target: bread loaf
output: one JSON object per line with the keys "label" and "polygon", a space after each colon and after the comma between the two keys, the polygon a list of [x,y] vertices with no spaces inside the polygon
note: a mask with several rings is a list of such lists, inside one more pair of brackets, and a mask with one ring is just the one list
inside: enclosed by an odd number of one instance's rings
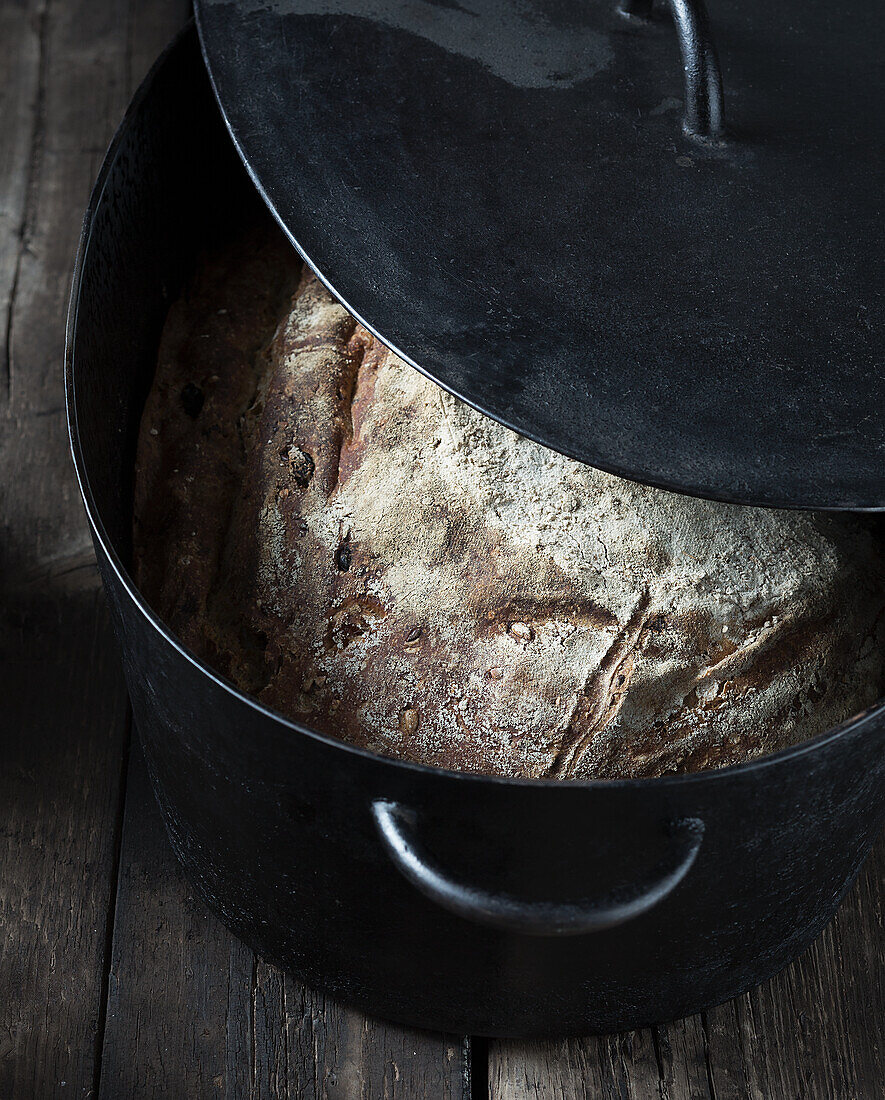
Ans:
{"label": "bread loaf", "polygon": [[276,233],[263,227],[206,259],[168,318],[139,442],[135,499],[135,555],[138,580],[152,605],[191,649],[260,701],[313,728],[389,756],[450,768],[507,776],[576,778],[646,776],[724,766],[790,745],[839,723],[878,699],[883,687],[883,573],[878,547],[867,525],[853,518],[737,507],[680,496],[624,481],[564,458],[496,424],[444,392],[372,339],[300,264]]}

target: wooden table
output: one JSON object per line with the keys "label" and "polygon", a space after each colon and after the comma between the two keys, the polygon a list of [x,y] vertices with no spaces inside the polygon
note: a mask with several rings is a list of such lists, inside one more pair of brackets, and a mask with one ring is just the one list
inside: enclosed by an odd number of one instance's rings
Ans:
{"label": "wooden table", "polygon": [[145,775],[68,453],[63,407],[62,354],[65,305],[81,214],[108,139],[147,66],[188,15],[184,0],[6,0],[0,7],[0,762],[0,1100],[53,1097],[134,1098],[201,1097],[528,1098],[807,1098],[869,1100],[885,1095],[882,843],[832,924],[804,956],[763,988],[696,1017],[637,1033],[557,1042],[496,1041],[413,1032],[370,1020],[322,997],[253,955],[196,901],[172,857]]}

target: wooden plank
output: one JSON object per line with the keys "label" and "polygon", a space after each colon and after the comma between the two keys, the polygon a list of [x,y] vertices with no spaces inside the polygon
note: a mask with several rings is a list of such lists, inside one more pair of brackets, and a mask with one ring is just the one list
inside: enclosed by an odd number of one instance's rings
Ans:
{"label": "wooden plank", "polygon": [[37,2],[2,5],[0,16],[3,64],[0,76],[0,285],[0,471],[0,685],[3,763],[0,786],[0,1094],[6,1099],[91,1093],[103,999],[102,982],[120,815],[120,781],[126,734],[125,693],[104,610],[70,460],[63,411],[62,354],[67,285],[80,223],[96,159],[96,144],[105,141],[120,110],[124,41],[113,5],[68,4],[63,10]]}
{"label": "wooden plank", "polygon": [[0,696],[4,701],[0,787],[0,1095],[5,1099],[54,1096],[66,1081],[70,1095],[86,1095],[93,1085],[94,1059],[101,1013],[107,906],[115,863],[120,771],[126,708],[118,662],[110,648],[110,633],[93,566],[88,562],[43,579],[35,592],[0,593]]}
{"label": "wooden plank", "polygon": [[135,745],[131,754],[108,996],[107,1019],[102,1049],[99,1097],[115,1100],[122,1097],[218,1097],[233,1100],[250,1094],[250,1017],[249,994],[253,963],[252,953],[215,920],[191,891],[171,851],[150,786],[140,749]]}
{"label": "wooden plank", "polygon": [[0,69],[0,148],[4,149],[0,162],[0,350],[2,365],[0,369],[0,402],[8,398],[11,307],[15,294],[25,229],[27,200],[33,177],[32,164],[38,152],[37,122],[39,113],[41,43],[45,26],[45,3],[41,0],[34,0],[23,5],[0,5],[0,42],[4,43],[4,62]]}
{"label": "wooden plank", "polygon": [[171,851],[149,784],[140,750],[134,748],[128,784],[107,1018],[101,1068],[101,1098],[171,1096],[235,1098],[321,1098],[328,1100],[363,1098],[466,1100],[461,1042],[457,1039],[399,1028],[371,1021],[308,990],[276,968],[253,956],[194,896]]}
{"label": "wooden plank", "polygon": [[659,1095],[660,1072],[652,1031],[642,1031],[578,1040],[548,1040],[537,1042],[509,1040],[492,1040],[489,1044],[488,1096],[496,1100],[590,1100],[648,1100]]}
{"label": "wooden plank", "polygon": [[700,1015],[660,1027],[626,1035],[548,1042],[492,1041],[489,1047],[489,1096],[491,1100],[583,1100],[599,1098],[625,1100],[771,1100],[774,1096],[799,1100],[875,1100],[885,1093],[885,938],[882,933],[885,840],[881,841],[833,922],[811,948],[782,973],[749,994]]}
{"label": "wooden plank", "polygon": [[282,1004],[277,1000],[266,1030],[274,1030],[273,1020],[282,1018],[285,1025],[285,1077],[288,1091],[266,1094],[295,1097],[303,1094],[335,1100],[373,1100],[377,1097],[401,1100],[426,1097],[430,1100],[468,1100],[467,1060],[470,1054],[466,1044],[456,1037],[402,1028],[366,1018],[356,1011],[343,1008],[276,971],[274,980],[282,989]]}

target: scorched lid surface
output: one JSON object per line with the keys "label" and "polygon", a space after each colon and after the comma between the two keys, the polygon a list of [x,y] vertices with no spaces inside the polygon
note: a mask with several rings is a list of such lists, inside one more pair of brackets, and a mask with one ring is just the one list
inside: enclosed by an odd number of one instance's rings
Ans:
{"label": "scorched lid surface", "polygon": [[[197,0],[203,51],[221,106],[244,160],[291,239],[338,297],[403,358],[490,416],[570,456],[627,477],[711,498],[795,507],[872,508],[885,506],[885,385],[881,368],[882,262],[883,39],[877,6],[864,0],[831,3],[802,0],[710,0],[710,32],[701,8],[682,0],[652,10],[637,0],[630,17],[606,0]],[[721,66],[725,127],[720,134],[716,52]]]}

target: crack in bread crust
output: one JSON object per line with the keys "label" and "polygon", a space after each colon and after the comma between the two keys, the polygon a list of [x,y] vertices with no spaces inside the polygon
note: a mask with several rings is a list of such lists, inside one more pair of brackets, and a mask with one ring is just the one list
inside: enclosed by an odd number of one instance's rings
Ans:
{"label": "crack in bread crust", "polygon": [[647,590],[642,593],[635,610],[596,668],[591,671],[579,696],[549,773],[556,778],[570,778],[580,771],[582,762],[587,754],[594,736],[606,725],[616,719],[618,712],[629,687],[630,675],[634,666],[633,655],[636,645],[647,622],[650,597]]}

